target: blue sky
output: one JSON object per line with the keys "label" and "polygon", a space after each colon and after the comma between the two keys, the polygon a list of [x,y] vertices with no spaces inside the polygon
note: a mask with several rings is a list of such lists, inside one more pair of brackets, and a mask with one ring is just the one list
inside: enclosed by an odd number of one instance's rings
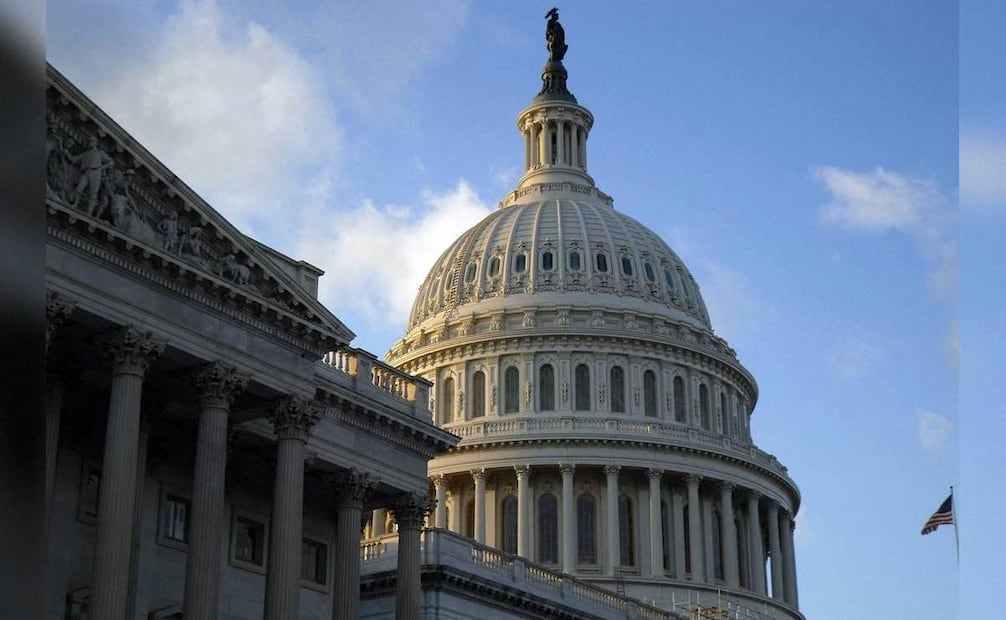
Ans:
{"label": "blue sky", "polygon": [[[1002,485],[984,451],[959,450],[959,440],[992,449],[991,428],[1003,429],[1002,421],[957,416],[961,411],[996,411],[1005,400],[991,364],[1000,334],[988,335],[1003,279],[988,266],[1000,262],[1006,185],[1000,177],[1006,151],[1002,65],[1003,10],[991,3],[969,2],[959,17],[953,1],[861,1],[778,3],[697,2],[571,3],[559,7],[568,42],[569,87],[596,118],[589,145],[589,171],[618,208],[653,228],[684,258],[701,286],[717,333],[728,339],[761,387],[752,428],[756,442],[785,462],[804,493],[796,534],[801,606],[810,619],[974,617],[965,591],[996,575],[994,555],[966,537],[993,525],[978,503]],[[522,143],[513,120],[540,87],[546,2],[406,2],[298,3],[295,9],[262,0],[242,2],[48,2],[48,59],[223,214],[260,240],[323,268],[322,299],[359,335],[354,344],[382,355],[402,332],[413,294],[429,265],[452,239],[493,209],[521,173]],[[953,529],[922,537],[918,529],[957,481],[959,467],[969,476],[960,498],[966,583],[959,611]],[[965,170],[958,184],[958,148]]]}

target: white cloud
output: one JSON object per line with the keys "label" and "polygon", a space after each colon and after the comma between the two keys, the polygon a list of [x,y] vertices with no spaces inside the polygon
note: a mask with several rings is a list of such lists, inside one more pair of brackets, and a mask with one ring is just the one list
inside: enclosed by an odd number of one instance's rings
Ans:
{"label": "white cloud", "polygon": [[326,274],[320,281],[320,298],[337,313],[346,310],[371,315],[374,323],[386,323],[397,327],[407,319],[417,289],[437,257],[463,232],[492,212],[466,181],[461,180],[454,189],[443,193],[426,192],[419,206],[375,206],[369,199],[357,208],[334,213],[316,214],[302,235],[297,255],[325,270]]}
{"label": "white cloud", "polygon": [[227,20],[212,1],[184,2],[163,28],[152,35],[150,58],[124,63],[91,93],[102,107],[189,185],[246,232],[255,235],[257,226],[267,225],[297,204],[304,178],[322,173],[337,162],[341,151],[340,131],[319,79],[307,62],[291,47],[254,22]]}
{"label": "white cloud", "polygon": [[950,299],[956,293],[957,273],[957,231],[956,208],[933,180],[916,178],[878,168],[871,172],[857,172],[831,166],[820,166],[812,169],[813,175],[825,185],[832,199],[821,207],[820,214],[825,223],[856,231],[871,233],[896,232],[915,238],[924,256],[933,264],[931,282],[935,290]]}
{"label": "white cloud", "polygon": [[841,378],[848,380],[859,378],[874,368],[882,356],[882,351],[877,346],[859,338],[847,338],[842,341],[837,351],[832,355],[830,360],[833,367]]}
{"label": "white cloud", "polygon": [[972,128],[961,131],[959,152],[960,164],[961,204],[966,207],[985,208],[1001,210],[1006,209],[1006,131]]}
{"label": "white cloud", "polygon": [[940,451],[947,446],[953,436],[953,424],[951,420],[940,414],[930,411],[920,411],[916,417],[918,438],[923,448],[932,452]]}

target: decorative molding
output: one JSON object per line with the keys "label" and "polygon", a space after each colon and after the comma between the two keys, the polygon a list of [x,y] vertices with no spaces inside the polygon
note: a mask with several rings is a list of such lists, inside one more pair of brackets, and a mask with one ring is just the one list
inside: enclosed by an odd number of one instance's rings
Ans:
{"label": "decorative molding", "polygon": [[375,490],[379,480],[371,477],[369,473],[353,468],[325,476],[325,481],[329,486],[338,508],[352,508],[361,509],[365,500]]}
{"label": "decorative molding", "polygon": [[249,380],[249,376],[222,362],[215,362],[205,366],[193,378],[193,383],[199,392],[203,407],[208,405],[229,408],[236,396],[245,389]]}
{"label": "decorative molding", "polygon": [[279,439],[298,439],[305,442],[309,439],[314,425],[322,416],[323,410],[313,401],[297,397],[288,397],[276,403],[271,407],[267,416],[273,426],[274,432]]}
{"label": "decorative molding", "polygon": [[162,355],[166,347],[166,341],[155,337],[149,332],[144,332],[132,326],[126,326],[121,328],[110,338],[105,342],[104,353],[113,363],[113,374],[123,373],[143,376],[154,362]]}
{"label": "decorative molding", "polygon": [[436,507],[436,500],[421,495],[410,493],[406,493],[396,497],[390,509],[393,518],[400,529],[417,529],[421,528],[425,519]]}

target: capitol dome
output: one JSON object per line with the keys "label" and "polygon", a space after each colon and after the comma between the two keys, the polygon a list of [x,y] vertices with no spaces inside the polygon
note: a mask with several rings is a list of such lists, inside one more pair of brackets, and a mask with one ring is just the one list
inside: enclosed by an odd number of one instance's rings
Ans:
{"label": "capitol dome", "polygon": [[618,209],[587,172],[587,141],[595,119],[567,89],[561,48],[543,67],[541,91],[516,118],[524,140],[524,176],[492,213],[454,241],[436,261],[418,291],[404,336],[388,351],[388,362],[432,382],[430,409],[438,425],[461,438],[459,445],[430,462],[431,491],[438,503],[431,525],[461,533],[484,545],[670,609],[684,601],[702,606],[713,600],[739,617],[799,619],[792,530],[801,495],[783,465],[755,445],[750,432],[758,386],[726,342],[714,334],[698,284],[676,253],[653,231]]}

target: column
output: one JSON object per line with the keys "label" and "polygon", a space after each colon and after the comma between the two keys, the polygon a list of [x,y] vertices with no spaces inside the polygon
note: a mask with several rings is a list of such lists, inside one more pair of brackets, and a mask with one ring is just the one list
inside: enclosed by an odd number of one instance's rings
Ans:
{"label": "column", "polygon": [[651,559],[651,577],[664,577],[663,550],[664,543],[663,538],[661,512],[661,483],[662,471],[658,469],[649,469],[647,473],[649,484],[650,551]]}
{"label": "column", "polygon": [[748,493],[748,526],[749,530],[748,537],[750,541],[752,591],[762,595],[766,595],[765,570],[765,559],[759,511],[759,504],[760,494],[753,490]]}
{"label": "column", "polygon": [[574,122],[571,127],[571,153],[570,162],[572,166],[579,166],[579,158],[580,148],[579,144],[580,136],[580,127]]}
{"label": "column", "polygon": [[486,518],[485,493],[486,471],[485,469],[470,470],[474,480],[474,488],[475,498],[474,507],[475,511],[474,518],[475,540],[480,543],[485,544],[485,522]]}
{"label": "column", "polygon": [[540,163],[543,165],[551,165],[551,153],[549,135],[548,121],[543,118],[540,125]]}
{"label": "column", "polygon": [[686,477],[687,485],[688,503],[690,560],[691,568],[691,580],[701,582],[705,580],[705,573],[703,559],[703,543],[700,507],[699,486],[702,477],[693,474]]}
{"label": "column", "polygon": [[734,484],[724,481],[720,487],[721,493],[720,504],[720,528],[724,567],[724,579],[729,587],[740,587],[736,527],[734,520],[733,499]]}
{"label": "column", "polygon": [[443,529],[446,528],[446,489],[445,476],[441,474],[433,477],[437,505],[435,509],[435,527]]}
{"label": "column", "polygon": [[327,481],[331,486],[336,507],[336,533],[334,553],[335,564],[333,586],[333,620],[356,620],[359,614],[360,596],[360,526],[362,506],[366,498],[375,487],[378,481],[370,479],[369,474],[353,469],[327,477]]}
{"label": "column", "polygon": [[566,163],[565,142],[565,121],[559,119],[556,123],[556,140],[557,148],[556,163],[561,165]]}
{"label": "column", "polygon": [[221,362],[204,367],[193,379],[199,394],[200,411],[192,491],[192,510],[185,578],[184,606],[186,618],[211,620],[218,617],[219,586],[221,565],[221,540],[225,535],[225,481],[227,450],[227,428],[230,409],[233,400],[247,385],[248,377]]}
{"label": "column", "polygon": [[782,512],[780,516],[781,522],[781,548],[783,559],[783,577],[785,601],[794,607],[798,607],[798,600],[795,561],[795,553],[793,535],[795,524],[787,512]]}
{"label": "column", "polygon": [[576,507],[574,493],[574,478],[575,466],[571,464],[559,464],[562,480],[562,571],[571,574],[576,572],[576,551],[577,547],[576,532]]}
{"label": "column", "polygon": [[529,170],[535,168],[540,163],[539,159],[540,125],[536,122],[530,122],[530,163],[528,168]]}
{"label": "column", "polygon": [[303,398],[288,398],[276,404],[269,414],[277,439],[277,456],[265,597],[265,620],[282,620],[299,617],[303,506],[304,455],[306,443],[314,425],[321,416],[320,408]]}
{"label": "column", "polygon": [[525,140],[525,170],[530,169],[531,165],[531,150],[532,132],[530,128],[526,124],[523,132]]}
{"label": "column", "polygon": [[386,508],[379,508],[372,511],[372,527],[371,529],[372,537],[376,537],[381,536],[387,533],[385,529],[386,515]]}
{"label": "column", "polygon": [[61,374],[47,372],[45,392],[45,501],[45,511],[47,528],[51,516],[54,493],[58,450],[60,420],[65,390],[65,382]]}
{"label": "column", "polygon": [[463,510],[462,503],[462,497],[457,489],[447,488],[447,499],[451,508],[448,517],[448,526],[451,531],[457,533],[462,533],[462,514]]}
{"label": "column", "polygon": [[708,583],[714,583],[715,579],[715,569],[716,559],[713,553],[714,549],[713,545],[712,500],[711,498],[700,496],[700,503],[702,511],[702,529],[703,549],[705,560],[705,578]]}
{"label": "column", "polygon": [[46,317],[47,321],[46,342],[46,348],[47,352],[56,332],[59,328],[72,314],[76,306],[76,303],[53,293],[46,291]]}
{"label": "column", "polygon": [[683,523],[683,505],[682,496],[679,488],[673,488],[671,494],[671,523],[673,546],[673,556],[674,578],[684,580],[686,573],[685,567],[686,563],[685,556],[685,539]]}
{"label": "column", "polygon": [[603,468],[606,474],[607,518],[607,543],[608,574],[614,575],[616,567],[620,566],[621,560],[619,551],[620,527],[618,515],[618,477],[621,467],[613,465],[608,465]]}
{"label": "column", "polygon": [[145,479],[150,432],[150,423],[149,414],[150,406],[148,398],[141,406],[140,428],[138,440],[136,486],[131,537],[131,546],[130,571],[127,600],[127,618],[135,618],[137,584],[140,567],[140,560],[142,540],[143,493],[145,486]]}
{"label": "column", "polygon": [[778,505],[773,501],[769,501],[767,513],[767,523],[769,538],[769,555],[771,559],[771,570],[772,590],[771,595],[773,599],[783,600],[783,570],[781,553],[778,512]]}
{"label": "column", "polygon": [[132,327],[124,327],[109,341],[106,352],[113,361],[110,400],[106,431],[99,500],[90,616],[97,618],[121,618],[125,616],[127,607],[131,545],[131,537],[124,534],[132,531],[135,500],[140,408],[144,376],[152,364],[165,348],[165,343]]}
{"label": "column", "polygon": [[421,584],[421,556],[420,531],[425,517],[433,509],[432,502],[423,496],[415,494],[405,494],[398,498],[392,508],[392,514],[398,526],[397,585],[395,616],[396,620],[418,620],[421,616],[422,599]]}
{"label": "column", "polygon": [[529,542],[530,504],[529,482],[530,466],[526,465],[517,465],[515,469],[517,480],[518,519],[517,524],[517,552],[520,557],[528,558],[531,554]]}

